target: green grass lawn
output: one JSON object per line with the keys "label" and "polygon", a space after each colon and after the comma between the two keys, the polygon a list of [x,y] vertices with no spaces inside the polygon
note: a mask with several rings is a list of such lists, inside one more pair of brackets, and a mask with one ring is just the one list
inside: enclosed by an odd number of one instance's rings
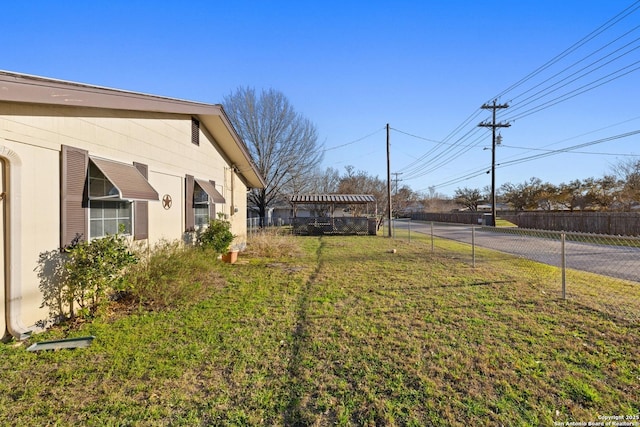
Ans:
{"label": "green grass lawn", "polygon": [[[244,425],[520,425],[543,426],[561,422],[595,422],[599,415],[637,415],[640,411],[640,336],[638,326],[552,295],[549,276],[557,274],[549,268],[516,258],[471,266],[452,250],[431,252],[430,243],[370,236],[358,237],[297,237],[301,250],[286,257],[261,258],[242,253],[238,264],[228,265],[212,259],[212,268],[219,277],[200,298],[177,309],[150,311],[142,307],[126,315],[105,316],[73,327],[58,328],[23,343],[0,344],[0,425]],[[96,336],[90,348],[32,353],[24,351],[27,345],[39,340],[88,335]]]}

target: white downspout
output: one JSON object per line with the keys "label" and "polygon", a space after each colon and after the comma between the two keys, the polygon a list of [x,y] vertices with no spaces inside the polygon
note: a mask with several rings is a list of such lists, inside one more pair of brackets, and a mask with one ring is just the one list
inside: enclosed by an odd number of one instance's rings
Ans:
{"label": "white downspout", "polygon": [[26,339],[36,328],[27,328],[22,323],[21,317],[22,299],[21,286],[22,282],[21,277],[22,266],[21,261],[21,207],[22,203],[21,180],[21,161],[17,154],[3,145],[0,149],[0,154],[5,160],[5,174],[8,182],[5,199],[5,273],[6,321],[7,330],[14,337],[20,339]]}

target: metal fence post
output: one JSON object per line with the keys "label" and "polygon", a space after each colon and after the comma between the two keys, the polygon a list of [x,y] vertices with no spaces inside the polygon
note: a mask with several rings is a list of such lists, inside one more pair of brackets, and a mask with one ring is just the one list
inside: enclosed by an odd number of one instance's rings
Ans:
{"label": "metal fence post", "polygon": [[562,286],[562,298],[566,300],[566,264],[565,241],[565,237],[566,235],[563,231],[561,234],[561,264]]}
{"label": "metal fence post", "polygon": [[472,243],[471,241],[472,247],[472,268],[475,268],[475,226],[473,223],[471,228],[472,234]]}
{"label": "metal fence post", "polygon": [[431,228],[431,234],[430,232],[431,238],[431,252],[434,253],[434,242],[433,225],[433,220],[430,224]]}
{"label": "metal fence post", "polygon": [[411,241],[411,218],[409,218],[408,221],[408,239],[410,243]]}

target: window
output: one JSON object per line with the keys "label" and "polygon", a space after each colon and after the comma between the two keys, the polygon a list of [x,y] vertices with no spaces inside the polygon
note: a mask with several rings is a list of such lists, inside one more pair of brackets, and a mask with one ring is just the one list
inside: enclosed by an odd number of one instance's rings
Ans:
{"label": "window", "polygon": [[210,219],[209,212],[209,199],[208,195],[200,185],[196,182],[194,186],[193,205],[194,208],[195,224],[196,227],[200,227],[208,224]]}
{"label": "window", "polygon": [[61,189],[60,193],[61,247],[66,247],[76,239],[83,240],[95,238],[118,232],[120,226],[124,227],[125,233],[133,235],[134,240],[148,239],[148,201],[159,201],[159,194],[148,182],[148,167],[141,163],[127,164],[90,156],[86,150],[63,145],[61,152]]}
{"label": "window", "polygon": [[129,235],[132,233],[132,215],[131,202],[122,201],[118,202],[114,201],[99,201],[89,200],[90,218],[90,238],[104,237],[108,234],[115,234],[120,232],[120,226],[123,225],[123,233]]}
{"label": "window", "polygon": [[216,189],[215,182],[201,179],[197,179],[190,175],[185,175],[185,230],[192,231],[197,227],[201,227],[208,224],[209,220],[215,218],[216,212],[216,204],[224,204],[225,200],[221,193]]}
{"label": "window", "polygon": [[117,234],[122,226],[125,234],[130,235],[132,232],[132,202],[125,200],[119,200],[120,194],[119,190],[113,184],[93,162],[89,162],[89,203],[88,205],[90,214],[89,223],[89,239],[102,237],[108,234]]}

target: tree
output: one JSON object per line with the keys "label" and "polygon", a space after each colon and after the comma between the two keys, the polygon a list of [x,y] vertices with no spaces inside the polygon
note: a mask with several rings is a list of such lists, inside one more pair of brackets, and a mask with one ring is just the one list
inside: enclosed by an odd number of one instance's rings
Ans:
{"label": "tree", "polygon": [[455,201],[443,194],[437,192],[435,186],[430,186],[426,195],[423,196],[421,202],[423,206],[423,212],[449,212],[455,209],[456,207]]}
{"label": "tree", "polygon": [[584,180],[584,184],[586,188],[586,204],[590,205],[592,208],[602,210],[609,210],[614,203],[620,186],[620,184],[614,175],[606,175],[600,179],[590,178]]}
{"label": "tree", "polygon": [[312,187],[312,192],[319,194],[326,194],[337,193],[341,179],[340,172],[336,169],[329,167],[324,171],[316,171],[313,178]]}
{"label": "tree", "polygon": [[398,189],[392,197],[393,203],[393,208],[395,213],[402,214],[412,205],[418,203],[419,199],[418,194],[413,191],[410,187],[404,185]]}
{"label": "tree", "polygon": [[538,187],[535,192],[535,198],[537,202],[537,206],[541,209],[548,211],[550,211],[555,208],[555,205],[558,197],[559,189],[554,185],[550,183],[541,183]]}
{"label": "tree", "polygon": [[304,182],[305,178],[318,166],[322,159],[322,152],[319,146],[316,127],[311,121],[295,111],[284,94],[274,89],[264,90],[257,96],[254,88],[242,87],[224,97],[224,108],[238,134],[245,142],[266,184],[265,189],[252,189],[248,196],[249,206],[257,211],[261,219],[265,218],[267,209],[278,197],[295,188],[294,184]]}
{"label": "tree", "polygon": [[501,187],[502,197],[505,202],[511,204],[516,211],[522,211],[528,209],[534,209],[538,207],[539,197],[544,189],[542,182],[539,178],[533,177],[521,184],[504,183]]}
{"label": "tree", "polygon": [[[382,181],[377,177],[370,176],[364,171],[356,171],[354,167],[350,165],[345,167],[346,171],[345,175],[341,178],[337,192],[340,194],[372,194],[376,199],[378,206],[388,206],[387,199],[387,190],[386,181]],[[360,205],[352,205],[354,215],[358,215],[359,211],[364,206]]]}
{"label": "tree", "polygon": [[620,207],[625,211],[631,211],[631,208],[640,201],[640,160],[626,159],[613,166],[613,170],[621,185],[618,194],[618,202],[620,203]]}
{"label": "tree", "polygon": [[557,188],[557,192],[554,199],[556,203],[572,211],[576,209],[584,209],[586,206],[586,198],[585,194],[586,186],[581,180],[577,179],[567,183],[561,183]]}
{"label": "tree", "polygon": [[455,190],[454,198],[456,202],[466,207],[471,211],[478,211],[478,206],[484,199],[479,189],[470,189],[466,187],[464,188],[459,188]]}

